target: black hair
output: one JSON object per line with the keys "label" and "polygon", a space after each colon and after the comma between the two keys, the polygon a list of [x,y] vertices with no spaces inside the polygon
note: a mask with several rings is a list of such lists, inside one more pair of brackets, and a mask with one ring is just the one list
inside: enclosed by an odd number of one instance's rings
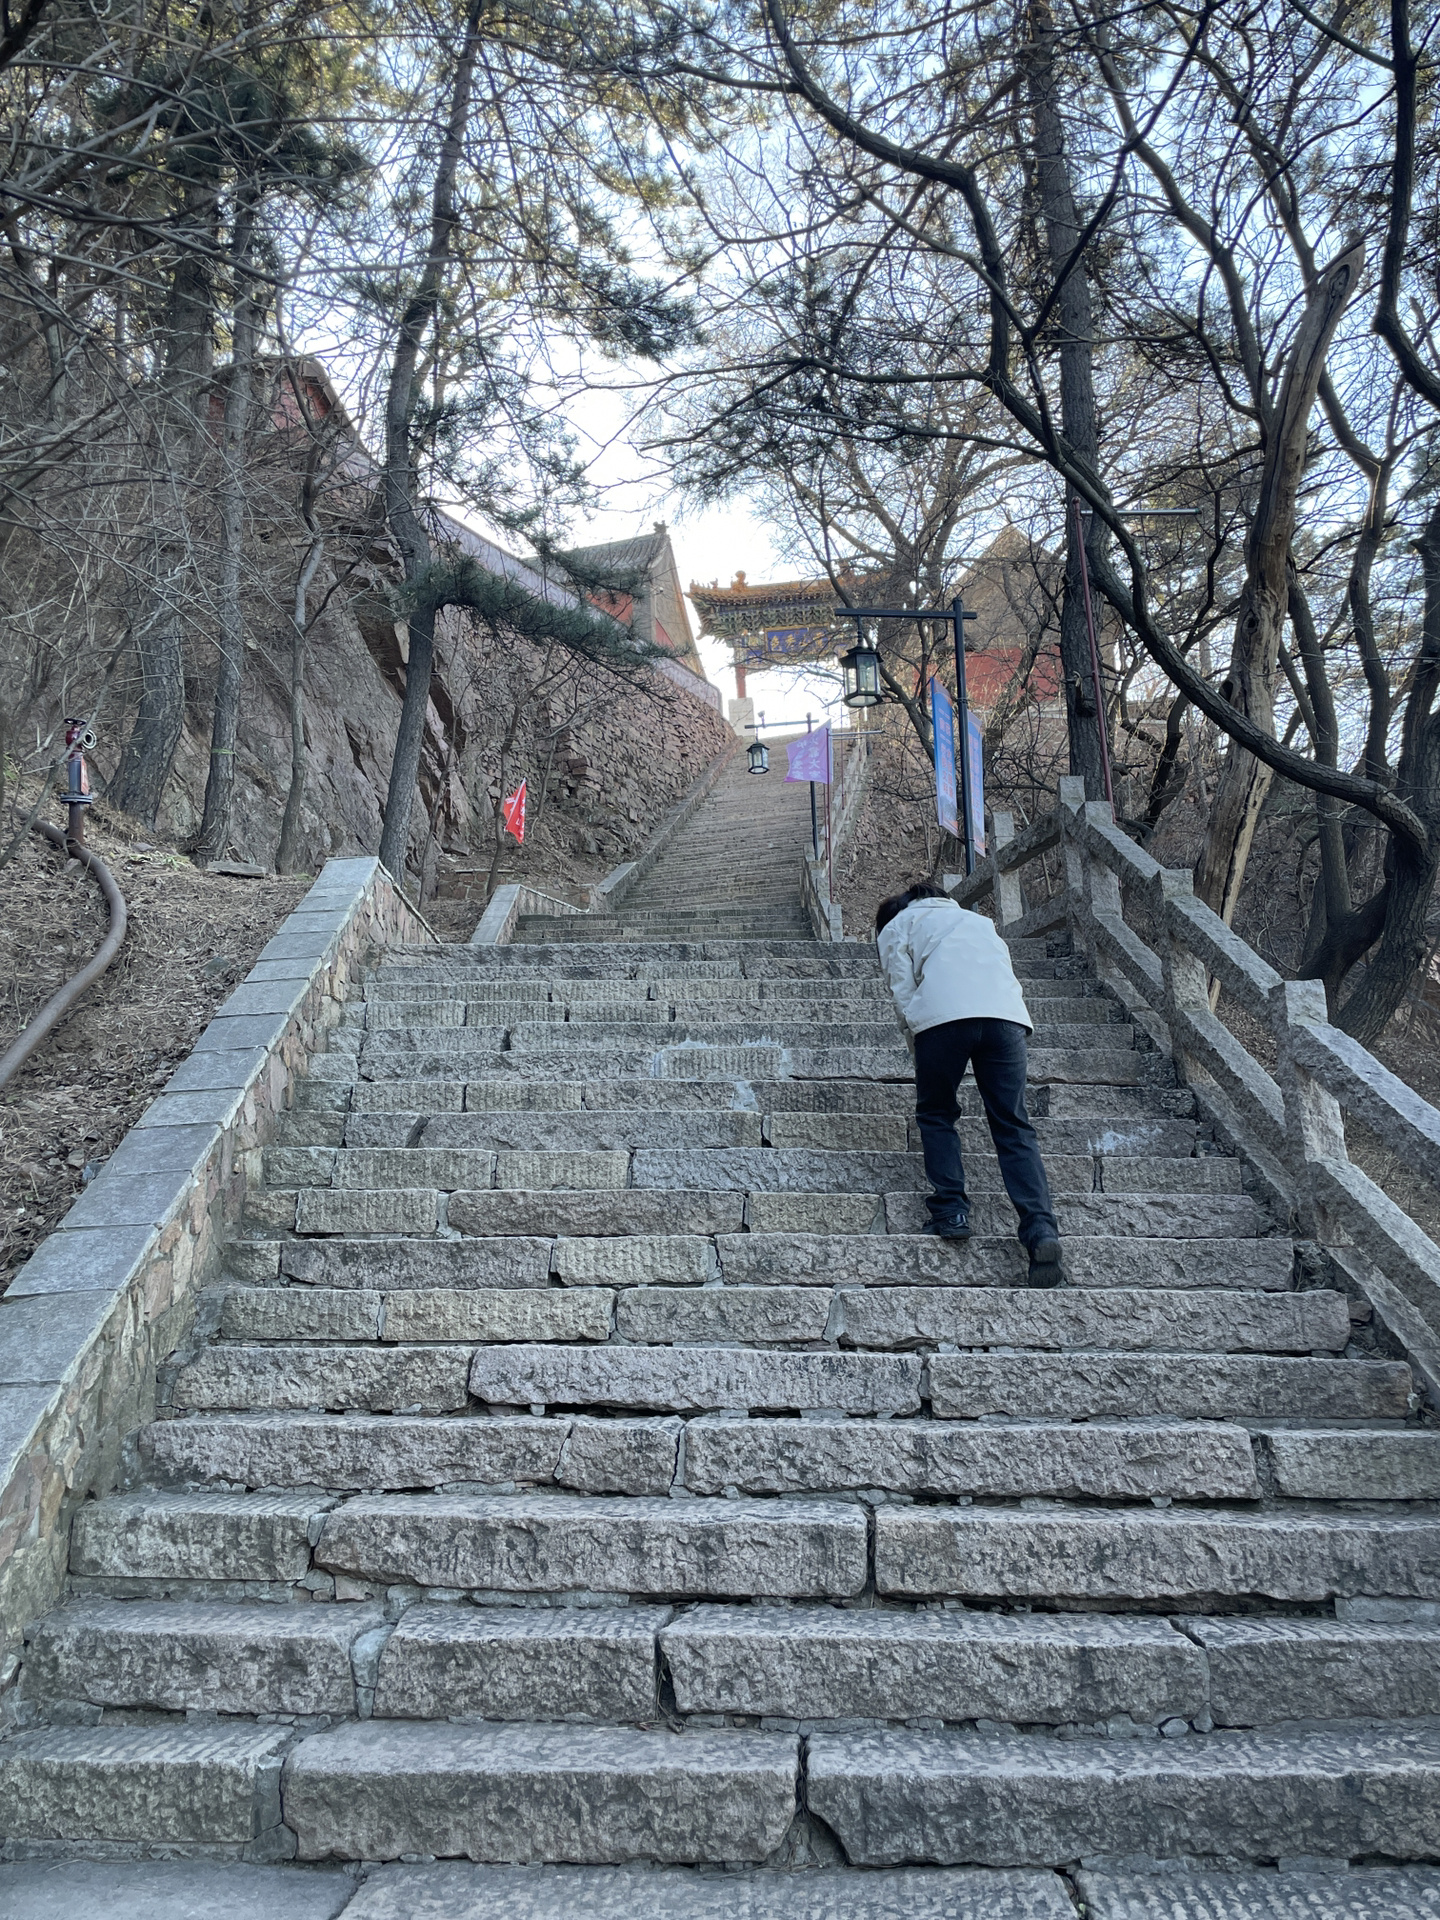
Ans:
{"label": "black hair", "polygon": [[875,925],[875,930],[877,937],[891,921],[917,900],[932,898],[949,898],[940,886],[928,880],[922,880],[910,884],[901,891],[882,900],[877,907]]}

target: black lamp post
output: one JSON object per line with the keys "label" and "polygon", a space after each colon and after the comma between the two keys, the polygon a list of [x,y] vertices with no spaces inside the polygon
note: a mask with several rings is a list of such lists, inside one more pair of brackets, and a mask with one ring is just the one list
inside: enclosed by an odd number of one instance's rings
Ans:
{"label": "black lamp post", "polygon": [[769,772],[769,756],[768,749],[758,738],[750,743],[747,750],[747,764],[748,772],[753,775],[762,775]]}
{"label": "black lamp post", "polygon": [[853,648],[841,655],[839,661],[844,677],[843,703],[851,709],[864,709],[880,704],[884,698],[881,681],[879,654],[873,642],[861,632]]}

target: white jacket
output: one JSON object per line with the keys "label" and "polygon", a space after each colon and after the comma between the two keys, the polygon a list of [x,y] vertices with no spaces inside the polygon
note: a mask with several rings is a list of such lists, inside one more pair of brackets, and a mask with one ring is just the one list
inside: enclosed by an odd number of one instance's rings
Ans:
{"label": "white jacket", "polygon": [[879,957],[902,1020],[913,1034],[953,1020],[994,1017],[1034,1029],[1006,946],[991,921],[944,898],[921,898],[896,916],[878,936]]}

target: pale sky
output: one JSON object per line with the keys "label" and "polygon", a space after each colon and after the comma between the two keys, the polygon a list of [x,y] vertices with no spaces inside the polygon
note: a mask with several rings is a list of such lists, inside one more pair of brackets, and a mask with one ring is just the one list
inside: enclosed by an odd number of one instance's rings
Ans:
{"label": "pale sky", "polygon": [[[797,577],[797,568],[779,551],[763,518],[745,501],[692,509],[668,484],[649,457],[633,445],[625,431],[626,407],[619,394],[592,391],[569,398],[562,409],[604,503],[597,512],[574,524],[567,543],[582,546],[648,535],[657,520],[666,522],[682,586],[730,583],[738,570],[754,583]],[[828,702],[834,724],[844,725],[847,711],[838,703],[838,682],[785,668],[751,676],[747,690],[769,722],[803,722],[808,710],[819,721]],[[708,677],[727,704],[737,693],[727,646],[700,634],[700,619],[687,599],[692,629]]]}

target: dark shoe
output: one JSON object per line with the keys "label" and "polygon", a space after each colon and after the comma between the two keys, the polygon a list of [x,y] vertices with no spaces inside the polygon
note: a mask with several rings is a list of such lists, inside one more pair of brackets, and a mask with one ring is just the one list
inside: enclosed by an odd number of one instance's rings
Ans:
{"label": "dark shoe", "polygon": [[1058,1240],[1046,1240],[1036,1244],[1029,1252],[1028,1287],[1045,1289],[1053,1288],[1064,1283],[1066,1277],[1063,1262],[1062,1248]]}
{"label": "dark shoe", "polygon": [[952,1241],[963,1241],[971,1238],[971,1230],[968,1219],[964,1217],[956,1217],[948,1219],[931,1217],[921,1229],[922,1234]]}

